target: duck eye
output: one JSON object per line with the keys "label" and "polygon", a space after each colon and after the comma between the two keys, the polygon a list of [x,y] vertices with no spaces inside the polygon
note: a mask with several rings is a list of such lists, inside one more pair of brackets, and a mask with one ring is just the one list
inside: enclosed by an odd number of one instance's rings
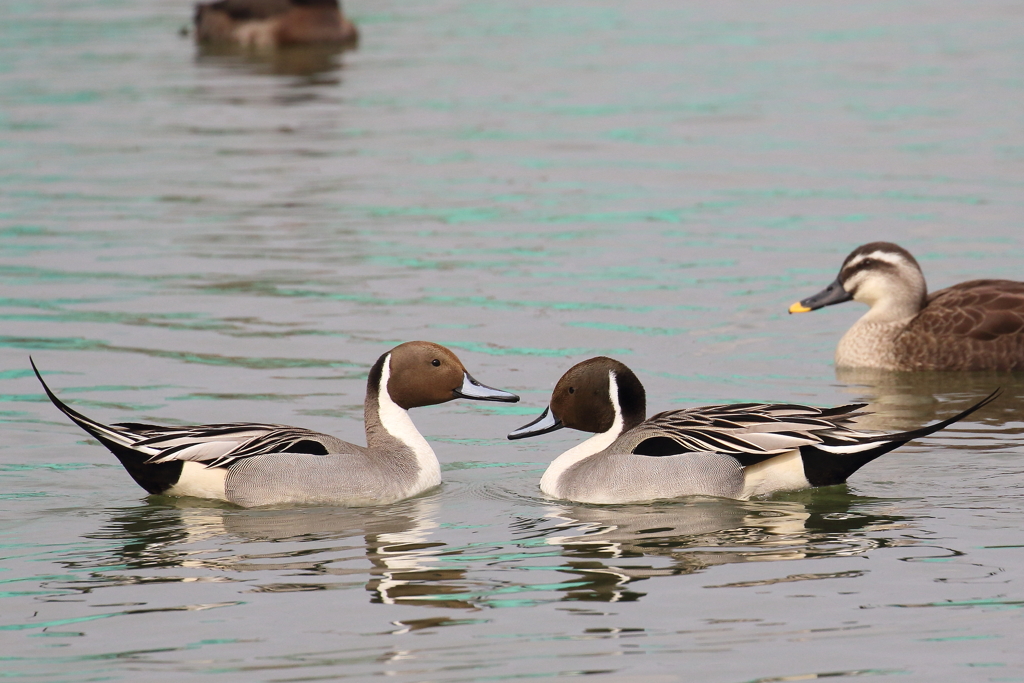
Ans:
{"label": "duck eye", "polygon": [[574,387],[570,387],[568,390],[569,395],[570,394],[573,394],[575,391]]}
{"label": "duck eye", "polygon": [[438,367],[442,364],[441,363],[439,359],[432,359],[431,363],[434,367]]}

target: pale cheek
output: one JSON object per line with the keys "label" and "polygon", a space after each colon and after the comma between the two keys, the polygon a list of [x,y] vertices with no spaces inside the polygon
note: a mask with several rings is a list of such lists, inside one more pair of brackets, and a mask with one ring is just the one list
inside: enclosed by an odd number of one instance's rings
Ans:
{"label": "pale cheek", "polygon": [[856,286],[854,300],[872,306],[878,301],[885,297],[888,289],[886,282],[879,278],[874,278],[860,282]]}

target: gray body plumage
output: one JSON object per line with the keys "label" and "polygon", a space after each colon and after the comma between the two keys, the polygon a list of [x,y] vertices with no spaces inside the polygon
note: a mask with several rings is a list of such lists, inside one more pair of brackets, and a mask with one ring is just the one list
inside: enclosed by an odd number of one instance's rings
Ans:
{"label": "gray body plumage", "polygon": [[225,482],[225,495],[228,501],[244,507],[301,504],[334,504],[343,500],[349,506],[384,504],[414,496],[422,473],[420,465],[411,449],[388,433],[381,424],[376,411],[366,410],[368,442],[374,444],[374,448],[362,447],[329,435],[303,430],[302,439],[322,444],[327,454],[288,453],[285,457],[278,453],[259,454],[238,459],[228,466]]}
{"label": "gray body plumage", "polygon": [[419,468],[407,458],[379,457],[368,449],[360,453],[333,453],[326,455],[293,454],[285,458],[275,455],[263,455],[242,459],[228,468],[225,484],[225,494],[228,501],[244,507],[303,504],[328,505],[343,501],[349,506],[384,504],[394,502],[409,497],[417,480]]}
{"label": "gray body plumage", "polygon": [[737,460],[727,455],[703,452],[661,457],[637,455],[620,449],[617,442],[606,450],[573,464],[558,479],[558,497],[585,503],[628,503],[702,495],[730,498],[740,498],[744,488],[743,468]]}
{"label": "gray body plumage", "polygon": [[[747,466],[771,461],[776,457],[799,452],[800,447],[810,445],[849,446],[876,435],[851,427],[861,405],[843,406],[829,410],[786,404],[734,404],[718,405],[659,413],[620,435],[606,447],[569,465],[548,479],[547,487],[559,497],[588,503],[626,503],[698,495],[705,495],[739,499],[762,493],[763,470],[770,469],[771,489],[803,488],[809,485],[801,467],[798,472],[785,472],[784,458],[773,464],[781,467],[747,470]],[[587,449],[586,442],[551,463],[556,471],[562,458],[577,460]]]}

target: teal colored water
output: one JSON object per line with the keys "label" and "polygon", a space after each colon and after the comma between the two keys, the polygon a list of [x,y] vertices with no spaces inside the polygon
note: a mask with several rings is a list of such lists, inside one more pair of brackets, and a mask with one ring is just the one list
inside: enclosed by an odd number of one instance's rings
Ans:
{"label": "teal colored water", "polygon": [[[831,282],[849,250],[873,239],[895,240],[919,258],[932,289],[979,277],[1024,278],[1024,14],[1014,2],[700,3],[349,1],[345,6],[364,34],[356,52],[292,51],[275,57],[203,51],[177,32],[190,21],[188,0],[6,0],[0,17],[0,678],[39,681],[495,681],[519,679],[728,683],[865,678],[900,681],[1023,681],[1024,571],[1024,377],[995,374],[964,376],[834,372],[834,343],[862,311],[856,303],[790,317],[786,307]],[[503,436],[542,411],[554,382],[571,364],[597,354],[618,356],[642,377],[653,410],[725,401],[873,402],[873,428],[909,429],[954,413],[998,385],[1006,392],[997,404],[944,432],[888,454],[837,487],[744,502],[705,500],[604,508],[549,501],[536,488],[547,461],[583,437],[566,431],[515,443]],[[28,367],[30,353],[60,396],[97,420],[182,424],[246,420],[295,424],[360,442],[365,373],[381,352],[409,338],[448,343],[479,380],[523,395],[515,407],[455,402],[412,412],[443,464],[444,486],[420,498],[376,509],[245,510],[191,499],[147,498],[108,453],[50,407]]]}

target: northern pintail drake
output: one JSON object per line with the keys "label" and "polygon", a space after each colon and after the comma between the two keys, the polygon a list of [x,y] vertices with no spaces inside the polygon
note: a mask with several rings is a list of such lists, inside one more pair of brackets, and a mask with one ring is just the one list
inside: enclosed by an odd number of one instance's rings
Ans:
{"label": "northern pintail drake", "polygon": [[597,434],[554,459],[541,478],[540,490],[556,498],[595,504],[635,503],[697,495],[742,499],[774,493],[843,483],[863,465],[911,440],[930,434],[966,417],[996,398],[998,391],[955,416],[920,429],[894,434],[861,431],[851,426],[865,404],[855,404],[826,409],[790,404],[754,404],[716,405],[662,412],[646,420],[645,389],[632,371],[621,362],[601,356],[575,365],[557,382],[548,408],[534,421],[508,434],[510,440],[542,434],[566,427]]}
{"label": "northern pintail drake", "polygon": [[518,402],[516,395],[480,384],[471,377],[455,354],[439,344],[419,341],[403,343],[382,355],[369,371],[364,405],[366,448],[308,429],[274,424],[233,423],[183,427],[167,427],[136,423],[100,424],[62,403],[46,385],[33,362],[32,367],[52,403],[79,426],[107,447],[121,462],[132,478],[150,494],[199,497],[226,501],[244,507],[303,504],[358,506],[390,503],[414,496],[441,484],[440,465],[432,449],[413,424],[407,411],[412,408],[444,403],[457,398],[491,401]]}
{"label": "northern pintail drake", "polygon": [[358,41],[358,32],[354,24],[343,15],[338,0],[220,0],[216,2],[198,3],[195,7],[194,21],[196,40],[205,43],[231,43],[253,48],[272,48],[282,46],[308,44],[331,44],[343,46],[355,45]]}
{"label": "northern pintail drake", "polygon": [[918,263],[909,252],[895,244],[887,242],[873,242],[858,247],[845,259],[836,280],[822,291],[791,306],[789,313],[802,313],[851,300],[868,304],[869,310],[842,337],[836,349],[835,362],[837,367],[866,367],[887,370],[923,371],[928,370],[1024,370],[1024,282],[991,279],[967,281],[928,295],[925,279]]}

